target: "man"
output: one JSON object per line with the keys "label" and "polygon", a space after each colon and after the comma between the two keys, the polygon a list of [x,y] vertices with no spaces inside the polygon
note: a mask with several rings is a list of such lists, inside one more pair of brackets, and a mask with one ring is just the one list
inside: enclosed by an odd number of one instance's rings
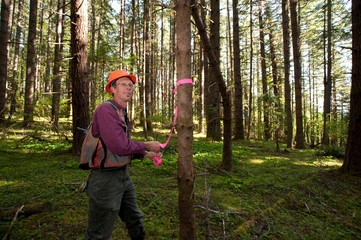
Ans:
{"label": "man", "polygon": [[[85,239],[110,239],[116,220],[118,216],[125,222],[131,239],[144,239],[143,214],[139,209],[137,205],[134,185],[128,174],[127,162],[128,164],[132,158],[141,158],[145,157],[151,159],[156,155],[161,157],[160,148],[160,143],[156,141],[142,142],[137,142],[130,139],[129,129],[130,128],[126,110],[127,104],[131,99],[136,81],[136,77],[122,70],[117,70],[112,73],[106,86],[106,92],[113,94],[113,99],[100,105],[95,111],[93,117],[93,136],[99,136],[102,140],[107,148],[112,154],[120,156],[129,161],[124,161],[125,166],[117,167],[92,168],[88,181],[87,194],[89,198],[88,227],[86,232]],[[106,162],[104,166],[110,166]]]}

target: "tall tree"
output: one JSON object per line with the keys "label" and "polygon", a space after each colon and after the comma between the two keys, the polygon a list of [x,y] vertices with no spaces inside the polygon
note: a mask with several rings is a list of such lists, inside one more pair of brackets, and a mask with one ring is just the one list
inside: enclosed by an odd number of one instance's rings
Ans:
{"label": "tall tree", "polygon": [[0,122],[4,120],[4,114],[6,102],[6,87],[8,75],[8,68],[10,41],[11,12],[12,0],[2,0],[1,5],[1,14],[0,37]]}
{"label": "tall tree", "polygon": [[149,34],[150,28],[150,12],[149,14],[150,8],[150,2],[149,0],[145,0],[144,3],[144,59],[144,86],[145,96],[144,101],[145,99],[145,118],[146,118],[144,130],[145,136],[146,138],[148,132],[153,133],[152,122],[149,117],[151,117],[152,107],[152,84],[151,79],[152,79],[150,66],[151,62],[151,58],[150,53],[151,53],[150,46],[150,38]]}
{"label": "tall tree", "polygon": [[264,136],[265,140],[269,140],[271,136],[270,135],[269,113],[269,97],[267,78],[267,72],[265,47],[264,28],[264,23],[262,15],[263,15],[262,11],[263,7],[263,0],[259,1],[259,25],[260,37],[261,67],[262,89],[263,98],[262,96],[263,107],[263,111],[264,129]]}
{"label": "tall tree", "polygon": [[96,62],[97,62],[95,58],[96,56],[95,48],[96,34],[97,31],[96,26],[97,19],[96,12],[97,7],[96,6],[96,0],[91,0],[91,27],[90,31],[91,31],[90,37],[91,35],[90,42],[89,65],[90,67],[89,71],[90,91],[90,111],[92,112],[94,111],[96,107],[97,91],[97,79],[95,70],[96,66]]}
{"label": "tall tree", "polygon": [[[136,5],[135,0],[131,0],[132,7],[131,8],[131,17],[130,26],[131,24],[130,37],[130,74],[134,74],[134,70],[136,66],[135,55],[136,41],[135,37],[136,21]],[[131,123],[132,128],[136,125],[134,124],[135,118],[134,119],[135,111],[135,97],[133,97],[131,101],[129,103],[129,109],[132,109],[129,113],[129,119]]]}
{"label": "tall tree", "polygon": [[58,5],[56,19],[56,32],[54,57],[53,76],[53,84],[52,107],[52,118],[53,124],[56,130],[58,129],[59,117],[60,106],[61,84],[62,77],[61,72],[62,66],[61,68],[62,62],[63,49],[64,25],[63,27],[64,21],[64,16],[63,14],[65,5],[64,7],[65,0],[58,0]]}
{"label": "tall tree", "polygon": [[[52,20],[53,18],[49,16],[48,23],[47,36],[47,40],[46,67],[44,79],[44,89],[45,93],[46,93],[50,92],[51,84],[50,80],[51,70],[51,47],[52,31]],[[50,0],[49,3],[48,8],[52,10],[52,6],[53,0]]]}
{"label": "tall tree", "polygon": [[120,20],[119,37],[119,52],[120,60],[119,67],[120,69],[124,69],[125,64],[124,64],[125,38],[125,0],[120,0],[120,12],[119,16]]}
{"label": "tall tree", "polygon": [[292,35],[293,51],[294,67],[295,89],[296,114],[296,134],[295,138],[296,144],[296,148],[304,148],[305,146],[304,139],[303,124],[302,101],[302,79],[301,60],[300,37],[300,30],[297,11],[296,12],[297,4],[297,0],[290,0],[291,22]]}
{"label": "tall tree", "polygon": [[248,123],[247,121],[248,126],[247,135],[247,139],[250,139],[251,135],[252,122],[253,102],[253,95],[252,91],[253,87],[253,0],[250,0],[250,9],[249,13],[250,23],[250,54],[249,73],[249,79],[250,77],[249,86],[249,90],[248,109]]}
{"label": "tall tree", "polygon": [[17,104],[16,97],[18,90],[18,79],[17,81],[18,76],[18,72],[20,48],[20,44],[22,31],[23,15],[23,10],[24,2],[23,0],[19,0],[18,7],[17,21],[16,25],[17,25],[16,29],[15,40],[15,46],[13,62],[13,73],[11,86],[10,103],[10,108],[9,117],[11,118],[13,113],[17,112],[16,111]]}
{"label": "tall tree", "polygon": [[[203,63],[202,64],[203,68],[202,75],[202,81],[204,86],[203,89],[203,94],[202,111],[202,115],[206,116],[206,104],[208,103],[207,94],[210,85],[209,76],[209,63],[208,59],[207,54],[204,50],[204,46],[201,40],[202,52],[201,51]],[[207,4],[206,0],[201,0],[200,5],[201,3],[201,11],[200,9],[202,22],[205,23],[207,18]],[[204,133],[206,129],[204,125],[202,126],[202,130]],[[207,121],[207,116],[206,119]]]}
{"label": "tall tree", "polygon": [[283,39],[283,43],[284,65],[284,85],[285,105],[286,119],[287,147],[292,149],[293,135],[293,124],[291,102],[291,98],[290,75],[290,38],[289,27],[288,0],[282,0],[282,19]]}
{"label": "tall tree", "polygon": [[[206,105],[207,131],[207,137],[216,140],[221,140],[220,112],[220,103],[219,88],[217,82],[215,70],[210,64],[209,76],[205,79],[209,81],[208,87],[205,92],[206,102],[205,107]],[[219,0],[211,0],[210,2],[211,12],[210,17],[211,21],[210,26],[210,42],[215,56],[218,63],[220,58],[220,13]]]}
{"label": "tall tree", "polygon": [[[179,226],[180,235],[179,239],[184,240],[189,240],[196,239],[195,219],[194,208],[194,180],[195,178],[193,166],[193,128],[192,105],[192,85],[188,84],[183,84],[178,87],[177,95],[178,115],[177,129],[178,135],[178,180],[179,194],[178,198],[179,212],[180,228]],[[176,55],[177,77],[178,80],[191,78],[191,58],[190,54],[191,46],[191,41],[190,2],[187,0],[178,0],[176,4],[176,36],[177,48]]]}
{"label": "tall tree", "polygon": [[324,120],[323,127],[323,133],[322,144],[325,145],[329,145],[329,135],[327,127],[330,123],[331,103],[332,80],[332,59],[331,55],[332,45],[331,41],[332,39],[332,33],[331,8],[332,4],[331,0],[327,0],[327,6],[325,6],[325,8],[327,7],[327,71],[326,76],[324,80],[324,103],[323,122]]}
{"label": "tall tree", "polygon": [[267,1],[265,3],[266,13],[268,29],[269,43],[269,48],[271,60],[272,74],[273,89],[274,95],[274,102],[275,110],[274,108],[276,122],[275,129],[275,135],[274,133],[276,144],[277,142],[277,151],[279,150],[279,146],[278,144],[280,132],[280,130],[282,127],[280,123],[282,122],[282,114],[280,109],[281,105],[280,100],[280,92],[279,88],[280,86],[280,82],[278,70],[278,66],[276,54],[276,50],[274,36],[274,26],[271,15],[272,15],[271,11],[270,6]]}
{"label": "tall tree", "polygon": [[350,116],[348,132],[348,137],[345,158],[344,162],[341,169],[344,172],[351,174],[361,174],[361,103],[360,105],[361,99],[361,42],[361,1],[357,0],[352,0],[352,60],[352,78],[351,89],[350,112]]}
{"label": "tall tree", "polygon": [[243,114],[243,101],[242,84],[241,77],[240,60],[239,27],[238,4],[238,0],[232,0],[233,16],[233,43],[234,55],[233,59],[234,63],[234,72],[235,94],[235,99],[234,103],[235,109],[235,130],[234,135],[235,135],[234,139],[239,139],[244,140]]}
{"label": "tall tree", "polygon": [[24,117],[24,121],[28,124],[33,123],[34,105],[34,87],[36,76],[36,37],[37,15],[37,8],[38,0],[30,0],[30,5],[29,30],[28,37],[27,58],[26,81],[25,94]]}
{"label": "tall tree", "polygon": [[70,73],[72,81],[72,98],[73,120],[73,153],[80,154],[83,136],[83,132],[78,129],[79,128],[87,129],[90,120],[89,111],[89,88],[87,64],[88,53],[88,49],[87,10],[87,1],[77,0],[72,0],[71,3],[71,53],[72,57],[71,62],[71,73]]}

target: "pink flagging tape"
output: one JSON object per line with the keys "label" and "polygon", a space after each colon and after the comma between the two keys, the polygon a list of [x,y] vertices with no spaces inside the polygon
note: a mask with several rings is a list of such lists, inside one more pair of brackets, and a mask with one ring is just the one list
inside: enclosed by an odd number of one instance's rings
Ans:
{"label": "pink flagging tape", "polygon": [[[193,85],[193,83],[192,79],[183,79],[178,81],[177,81],[176,85],[177,87],[182,84],[188,83]],[[173,91],[174,94],[177,90],[177,89],[176,87]]]}
{"label": "pink flagging tape", "polygon": [[167,145],[171,137],[173,131],[175,127],[175,124],[177,116],[177,108],[176,106],[175,113],[173,123],[172,130],[171,128],[170,134],[167,140],[164,144],[160,144],[161,148],[165,148]]}
{"label": "pink flagging tape", "polygon": [[[177,117],[177,114],[178,108],[176,105],[174,118],[173,123],[173,125],[168,138],[167,140],[164,144],[160,144],[161,149],[162,148],[165,148],[169,142],[172,134],[174,130]],[[177,81],[177,82],[176,86],[178,87],[179,85],[188,83],[193,85],[193,83],[192,79],[184,79]],[[154,156],[153,158],[153,162],[155,166],[158,166],[162,163],[162,159],[159,157],[158,156]],[[175,93],[177,90],[177,88],[175,88],[173,92]]]}

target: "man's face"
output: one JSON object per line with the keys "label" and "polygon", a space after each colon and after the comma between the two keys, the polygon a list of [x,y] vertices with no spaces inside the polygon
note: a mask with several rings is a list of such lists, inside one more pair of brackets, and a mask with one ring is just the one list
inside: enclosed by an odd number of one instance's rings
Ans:
{"label": "man's face", "polygon": [[114,98],[117,99],[122,102],[126,102],[125,103],[131,100],[134,88],[134,85],[131,79],[127,77],[123,77],[119,79],[118,79],[114,85],[110,88],[114,95]]}

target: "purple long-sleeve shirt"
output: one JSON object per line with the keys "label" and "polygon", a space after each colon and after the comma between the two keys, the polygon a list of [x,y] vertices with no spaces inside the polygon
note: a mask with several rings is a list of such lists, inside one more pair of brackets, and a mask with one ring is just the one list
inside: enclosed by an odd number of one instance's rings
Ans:
{"label": "purple long-sleeve shirt", "polygon": [[[93,118],[93,136],[100,136],[103,140],[105,144],[109,151],[115,154],[120,155],[137,155],[138,158],[145,156],[145,146],[144,142],[137,142],[127,138],[126,134],[122,127],[120,118],[117,113],[114,109],[110,104],[105,103],[98,106],[94,113]],[[116,105],[119,109],[122,108],[119,104],[112,100]],[[123,110],[126,112],[126,109]]]}

